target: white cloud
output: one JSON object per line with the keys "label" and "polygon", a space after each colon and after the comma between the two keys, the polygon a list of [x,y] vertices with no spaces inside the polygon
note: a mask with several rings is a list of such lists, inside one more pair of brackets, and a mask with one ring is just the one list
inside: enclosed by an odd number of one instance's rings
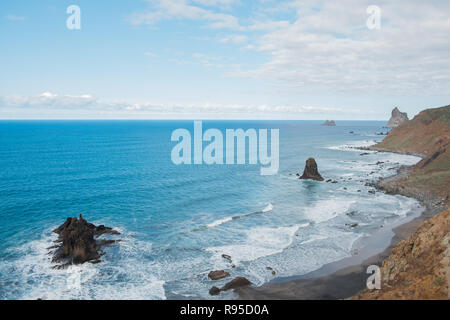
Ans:
{"label": "white cloud", "polygon": [[63,115],[69,112],[72,114],[84,114],[87,110],[94,114],[107,114],[134,115],[138,116],[143,115],[159,114],[166,115],[174,115],[179,118],[184,118],[185,115],[208,115],[213,118],[219,114],[237,118],[247,115],[251,115],[257,117],[261,116],[294,115],[294,117],[302,117],[307,114],[310,117],[316,115],[320,118],[321,115],[332,113],[335,114],[361,114],[364,118],[369,112],[357,109],[341,108],[325,106],[266,105],[262,104],[249,105],[241,104],[225,104],[205,102],[194,104],[160,104],[148,102],[140,103],[132,103],[124,101],[109,101],[96,98],[88,94],[78,95],[62,95],[45,92],[41,94],[33,96],[0,96],[0,115],[6,110],[20,116],[22,114],[31,114],[36,111],[39,114],[44,114],[49,111],[55,115]]}
{"label": "white cloud", "polygon": [[416,1],[377,1],[383,13],[381,30],[369,30],[366,26],[367,15],[366,9],[373,1],[347,0],[338,2],[322,1],[293,1],[288,5],[297,12],[296,20],[273,31],[264,34],[258,39],[256,50],[268,55],[268,62],[256,68],[249,69],[244,67],[239,71],[228,73],[232,76],[272,80],[294,87],[319,86],[332,90],[345,91],[349,90],[376,93],[411,93],[415,92],[449,94],[450,82],[450,43],[447,38],[450,33],[450,3],[432,1],[428,2]]}
{"label": "white cloud", "polygon": [[[308,0],[276,1],[264,0],[250,6],[250,13],[245,17],[239,12],[220,12],[220,5],[237,6],[235,1],[217,0],[156,0],[149,3],[153,11],[136,15],[130,20],[136,24],[152,24],[164,19],[183,19],[205,21],[210,28],[221,28],[233,30],[235,34],[220,37],[221,42],[243,44],[249,42],[247,33],[253,32],[251,43],[244,47],[266,55],[267,62],[255,67],[241,65],[240,70],[228,71],[227,76],[265,80],[289,87],[316,87],[337,92],[352,90],[360,93],[385,94],[408,94],[420,91],[424,94],[450,94],[450,43],[448,39],[450,32],[450,2],[439,1],[403,0],[395,1],[379,0],[375,3],[371,0],[346,0],[340,1]],[[381,30],[369,30],[366,26],[368,6],[374,4],[381,8]],[[290,21],[286,20],[287,15],[294,15]]]}
{"label": "white cloud", "polygon": [[6,16],[6,19],[12,21],[22,21],[26,19],[25,17],[21,16],[19,16],[10,14]]}
{"label": "white cloud", "polygon": [[[164,19],[170,19],[181,18],[191,20],[198,20],[209,21],[209,26],[212,28],[222,28],[237,29],[239,28],[238,19],[232,15],[223,13],[217,12],[194,5],[185,0],[159,0],[155,1],[148,1],[152,10],[144,13],[135,13],[128,18],[129,22],[135,25],[140,25],[144,24],[151,25],[156,23]],[[211,6],[214,5],[228,3],[232,3],[229,1],[193,1],[198,3],[202,2]]]}
{"label": "white cloud", "polygon": [[229,35],[225,37],[220,40],[222,43],[226,43],[241,44],[246,43],[248,39],[247,36],[243,35],[239,35],[233,34],[235,35]]}

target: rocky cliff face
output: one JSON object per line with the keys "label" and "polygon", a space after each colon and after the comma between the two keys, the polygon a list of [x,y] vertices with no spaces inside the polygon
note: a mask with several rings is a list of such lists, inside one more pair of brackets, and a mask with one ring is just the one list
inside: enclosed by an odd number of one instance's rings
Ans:
{"label": "rocky cliff face", "polygon": [[395,107],[392,112],[392,113],[391,117],[386,126],[388,128],[394,128],[398,126],[404,122],[409,120],[407,114],[407,113],[400,112],[400,110],[396,107]]}
{"label": "rocky cliff face", "polygon": [[425,222],[407,239],[398,243],[388,258],[384,260],[381,269],[381,290],[364,290],[352,299],[449,299],[450,269],[450,210],[448,209],[450,193],[450,106],[425,110],[418,114],[413,120],[405,122],[392,130],[382,142],[372,147],[373,150],[418,154],[423,155],[423,159],[413,167],[402,169],[398,175],[381,180],[377,185],[388,192],[419,198],[429,206],[448,208]]}
{"label": "rocky cliff face", "polygon": [[405,122],[392,130],[382,142],[372,147],[373,150],[418,154],[424,155],[424,159],[410,169],[408,173],[380,183],[387,191],[400,193],[421,198],[429,195],[438,196],[449,205],[450,193],[450,106],[425,110],[420,113],[410,121]]}
{"label": "rocky cliff face", "polygon": [[365,290],[356,295],[353,299],[445,299],[450,299],[449,289],[450,281],[450,210],[446,210],[426,221],[407,239],[402,241],[392,250],[392,254],[384,260],[381,269],[381,290]]}

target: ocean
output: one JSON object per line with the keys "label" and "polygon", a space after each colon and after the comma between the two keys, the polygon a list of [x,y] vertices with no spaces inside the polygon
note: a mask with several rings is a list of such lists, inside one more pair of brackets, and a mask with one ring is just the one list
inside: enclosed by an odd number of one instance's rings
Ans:
{"label": "ocean", "polygon": [[[232,278],[212,282],[206,275],[212,270],[225,269],[233,276],[245,276],[257,286],[278,278],[302,275],[362,250],[367,240],[376,232],[408,218],[423,209],[416,200],[398,195],[388,195],[381,192],[369,193],[373,188],[364,184],[392,174],[401,165],[412,165],[421,159],[413,156],[357,150],[352,147],[370,145],[384,138],[375,133],[386,132],[381,121],[338,121],[336,127],[321,126],[321,121],[203,121],[203,129],[279,129],[279,170],[277,175],[261,176],[259,165],[175,165],[171,160],[171,150],[177,144],[171,141],[171,133],[178,128],[193,129],[193,121],[0,121],[0,289],[0,299],[212,299],[208,292],[213,285],[220,287]],[[121,243],[105,248],[102,263],[74,266],[61,270],[52,269],[51,258],[47,249],[57,237],[51,231],[70,217],[81,214],[90,222],[110,226],[121,232]],[[303,172],[305,160],[314,156],[323,178],[338,181],[333,183],[299,180],[295,174]],[[213,298],[233,298],[235,293],[227,292]],[[72,287],[69,280],[76,276],[80,284]],[[223,258],[222,254],[231,255],[232,263]]]}

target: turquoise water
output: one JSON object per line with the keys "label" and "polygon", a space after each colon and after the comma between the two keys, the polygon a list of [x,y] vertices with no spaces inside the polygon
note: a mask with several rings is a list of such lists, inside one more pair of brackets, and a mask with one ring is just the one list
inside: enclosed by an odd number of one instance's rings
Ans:
{"label": "turquoise water", "polygon": [[[367,156],[349,146],[368,145],[383,138],[374,134],[383,131],[384,122],[368,121],[339,121],[337,127],[324,127],[317,121],[203,121],[203,129],[264,128],[280,129],[280,169],[276,176],[260,176],[260,165],[173,165],[170,156],[175,143],[170,140],[172,131],[178,128],[193,129],[193,121],[0,121],[0,299],[48,298],[53,299],[173,299],[210,298],[208,291],[211,286],[224,284],[227,279],[214,283],[206,278],[210,270],[226,269],[234,276],[245,276],[257,285],[275,279],[268,267],[275,269],[278,277],[301,275],[319,268],[325,264],[351,255],[355,248],[363,248],[365,239],[381,228],[405,218],[420,206],[415,200],[381,193],[370,194],[365,182],[393,174],[399,165],[417,163],[418,157],[372,152]],[[76,266],[63,270],[52,270],[47,248],[56,237],[50,231],[70,216],[81,214],[91,222],[112,226],[122,232],[120,244],[107,248],[101,264]],[[297,180],[295,174],[302,173],[306,158],[316,157],[323,178],[338,180],[337,184]],[[68,285],[68,278],[79,275],[81,285],[75,288]],[[231,255],[235,267],[222,258],[222,254]],[[226,293],[218,298],[231,298],[233,293]],[[357,228],[345,225],[358,222]]]}

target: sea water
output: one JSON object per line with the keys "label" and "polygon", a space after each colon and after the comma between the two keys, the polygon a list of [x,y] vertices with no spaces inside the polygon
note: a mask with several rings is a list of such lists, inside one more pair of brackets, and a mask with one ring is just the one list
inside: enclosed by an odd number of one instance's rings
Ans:
{"label": "sea water", "polygon": [[[338,121],[336,127],[321,126],[319,121],[203,121],[203,128],[232,129],[279,129],[279,170],[277,175],[262,176],[258,165],[175,165],[171,160],[171,151],[175,144],[171,139],[171,133],[178,128],[193,129],[193,121],[0,121],[0,295],[3,299],[209,299],[208,289],[213,285],[220,286],[230,280],[210,281],[206,275],[212,270],[225,269],[234,276],[244,276],[257,285],[282,277],[306,274],[326,264],[352,255],[364,243],[363,239],[406,218],[421,208],[416,200],[397,195],[387,195],[381,192],[369,193],[373,188],[364,184],[394,174],[400,165],[412,165],[421,159],[411,156],[358,150],[353,147],[373,144],[385,137],[376,135],[385,123],[374,121]],[[57,237],[51,231],[70,217],[81,214],[90,222],[110,226],[120,231],[120,243],[106,248],[102,263],[74,266],[61,270],[53,270],[48,248]],[[299,180],[296,174],[303,172],[305,160],[314,156],[323,178],[338,181],[333,183]],[[76,287],[69,284],[73,275],[80,281]],[[233,293],[225,293],[218,298],[233,298]],[[223,258],[222,254],[231,255],[232,263]]]}

